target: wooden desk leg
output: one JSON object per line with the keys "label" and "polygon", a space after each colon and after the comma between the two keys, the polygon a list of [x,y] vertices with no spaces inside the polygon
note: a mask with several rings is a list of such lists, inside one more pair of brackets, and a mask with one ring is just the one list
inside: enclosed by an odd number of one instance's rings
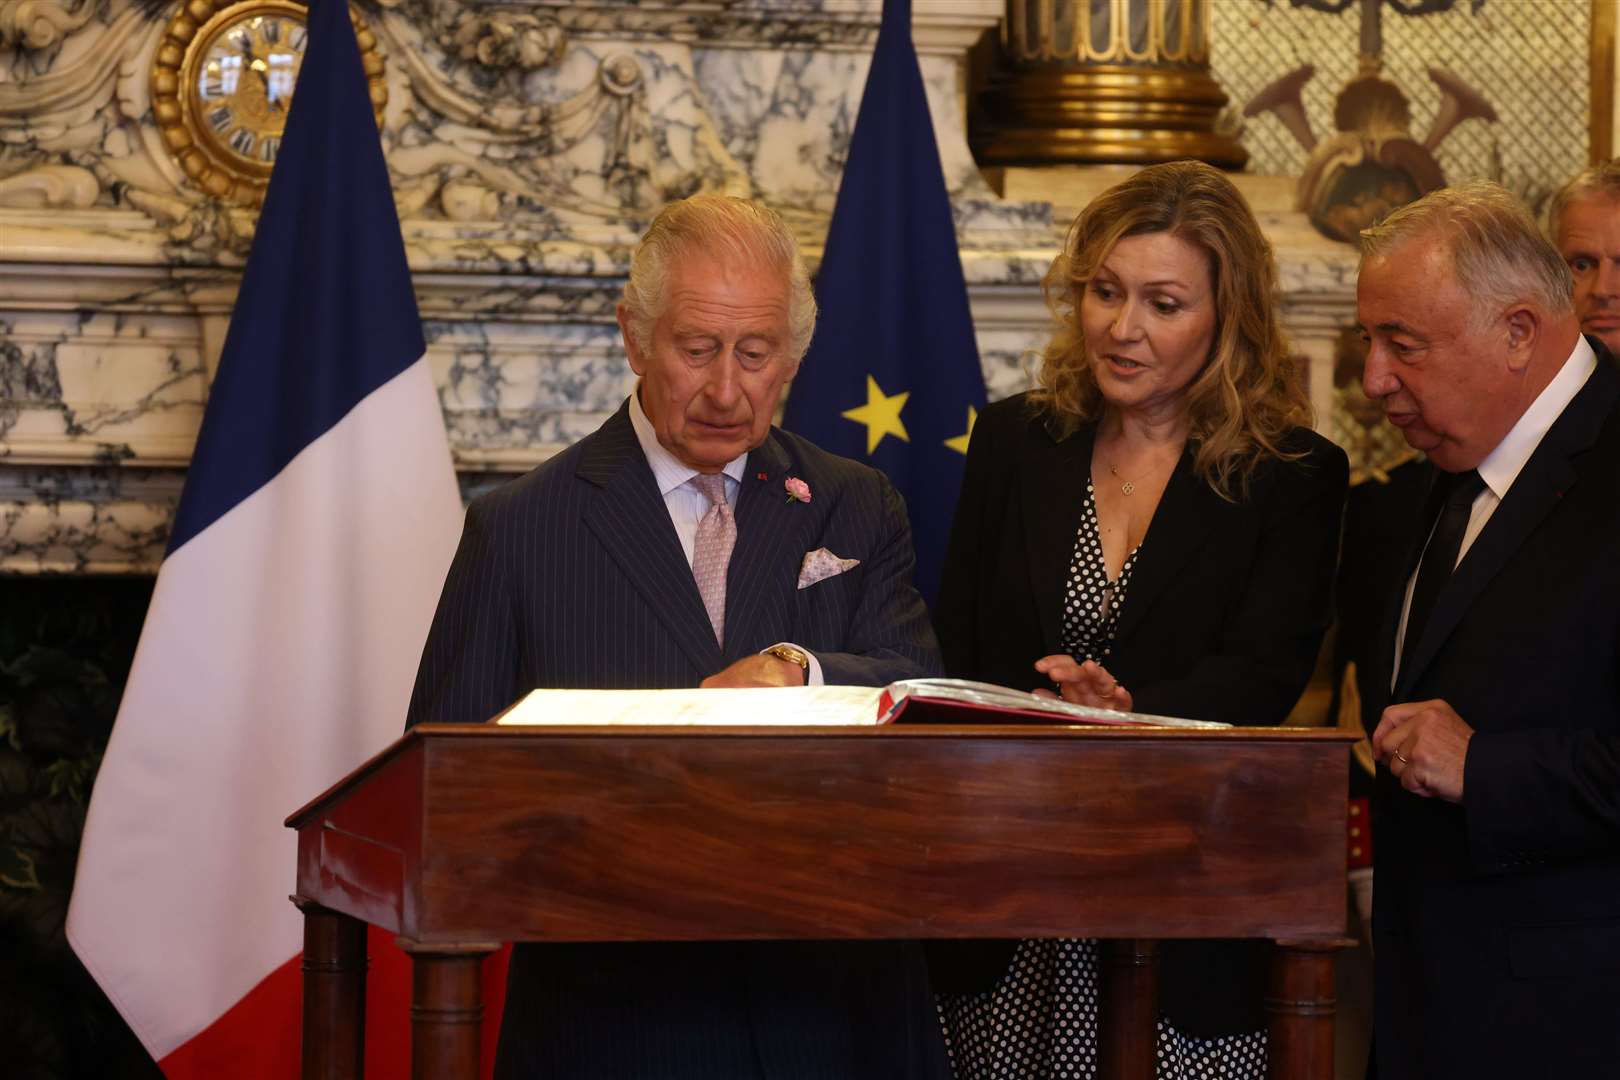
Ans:
{"label": "wooden desk leg", "polygon": [[364,1075],[365,980],[368,963],[366,947],[366,925],[358,919],[327,909],[315,902],[291,898],[304,914],[302,1056],[302,1080],[360,1080]]}
{"label": "wooden desk leg", "polygon": [[482,960],[498,947],[490,942],[446,945],[418,943],[401,938],[398,944],[413,957],[412,1021],[412,1080],[478,1080],[480,1069],[480,1045],[483,1008],[481,997]]}
{"label": "wooden desk leg", "polygon": [[1348,938],[1305,941],[1277,941],[1273,957],[1266,1006],[1268,1022],[1268,1076],[1273,1080],[1333,1080],[1336,997],[1334,970],[1335,952],[1355,944]]}
{"label": "wooden desk leg", "polygon": [[1156,1053],[1158,942],[1145,939],[1100,941],[1102,961],[1102,993],[1100,1008],[1099,1076],[1104,1080],[1154,1080]]}

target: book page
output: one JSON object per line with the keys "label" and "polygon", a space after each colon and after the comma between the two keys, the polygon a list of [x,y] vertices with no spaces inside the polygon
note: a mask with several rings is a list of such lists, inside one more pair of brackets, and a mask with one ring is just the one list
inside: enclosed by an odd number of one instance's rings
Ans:
{"label": "book page", "polygon": [[903,711],[903,704],[908,698],[978,707],[1050,714],[1054,722],[1067,721],[1098,724],[1193,728],[1229,728],[1227,723],[1126,712],[1082,706],[1057,699],[1037,697],[1029,692],[989,683],[949,678],[920,678],[891,683],[886,690],[888,704],[884,711],[885,722]]}
{"label": "book page", "polygon": [[808,687],[643,690],[601,690],[535,689],[494,721],[503,725],[610,725],[833,726],[876,725],[879,720],[878,700],[883,690],[875,687],[818,686]]}

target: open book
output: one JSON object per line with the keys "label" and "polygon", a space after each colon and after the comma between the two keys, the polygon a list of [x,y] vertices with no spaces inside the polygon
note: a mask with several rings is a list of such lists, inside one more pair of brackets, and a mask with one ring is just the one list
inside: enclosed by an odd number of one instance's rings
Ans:
{"label": "open book", "polygon": [[880,714],[878,722],[946,723],[1037,722],[1188,728],[1228,728],[1229,724],[1086,707],[994,684],[949,678],[923,678],[896,682],[883,689],[879,700]]}
{"label": "open book", "polygon": [[854,726],[893,723],[1068,723],[1139,726],[1217,728],[1226,724],[1087,708],[992,684],[950,679],[915,679],[896,682],[884,688],[843,686],[772,688],[640,690],[535,689],[495,719],[501,725],[603,725]]}

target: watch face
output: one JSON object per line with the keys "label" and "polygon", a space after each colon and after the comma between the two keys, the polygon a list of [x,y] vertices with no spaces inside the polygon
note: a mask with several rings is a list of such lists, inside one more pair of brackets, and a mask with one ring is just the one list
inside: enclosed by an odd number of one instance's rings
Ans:
{"label": "watch face", "polygon": [[200,57],[194,68],[190,90],[202,131],[215,150],[249,171],[267,170],[273,164],[281,142],[288,108],[307,44],[306,22],[301,12],[256,9],[218,27],[210,37],[201,42]]}

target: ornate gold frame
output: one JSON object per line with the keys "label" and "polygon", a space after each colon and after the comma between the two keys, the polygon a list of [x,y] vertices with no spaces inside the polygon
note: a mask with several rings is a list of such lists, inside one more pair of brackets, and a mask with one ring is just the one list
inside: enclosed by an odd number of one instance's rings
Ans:
{"label": "ornate gold frame", "polygon": [[1590,64],[1591,80],[1590,105],[1591,128],[1589,142],[1591,163],[1596,164],[1615,156],[1617,149],[1614,141],[1616,100],[1616,36],[1617,0],[1592,0]]}
{"label": "ornate gold frame", "polygon": [[[153,60],[151,83],[153,115],[164,143],[189,178],[212,197],[253,208],[261,205],[271,168],[251,163],[245,164],[225,155],[197,116],[189,83],[195,78],[193,66],[224,23],[237,19],[246,11],[290,13],[308,22],[308,5],[287,0],[185,0],[167,24]],[[384,61],[376,39],[352,4],[348,11],[357,36],[371,100],[380,127],[387,96]]]}
{"label": "ornate gold frame", "polygon": [[[1026,8],[1017,3],[1009,3],[1003,23],[1004,40],[1009,55],[1020,60],[1048,61],[1057,60],[1103,63],[1147,62],[1206,63],[1209,55],[1209,2],[1195,8],[1195,0],[1145,0],[1147,40],[1140,48],[1132,45],[1129,35],[1130,0],[1109,0],[1108,39],[1106,46],[1099,47],[1093,25],[1090,4],[1077,4],[1069,40],[1059,43],[1053,6],[1046,2],[1036,11],[1033,33]],[[1165,40],[1166,10],[1179,9],[1180,40],[1173,45]]]}

